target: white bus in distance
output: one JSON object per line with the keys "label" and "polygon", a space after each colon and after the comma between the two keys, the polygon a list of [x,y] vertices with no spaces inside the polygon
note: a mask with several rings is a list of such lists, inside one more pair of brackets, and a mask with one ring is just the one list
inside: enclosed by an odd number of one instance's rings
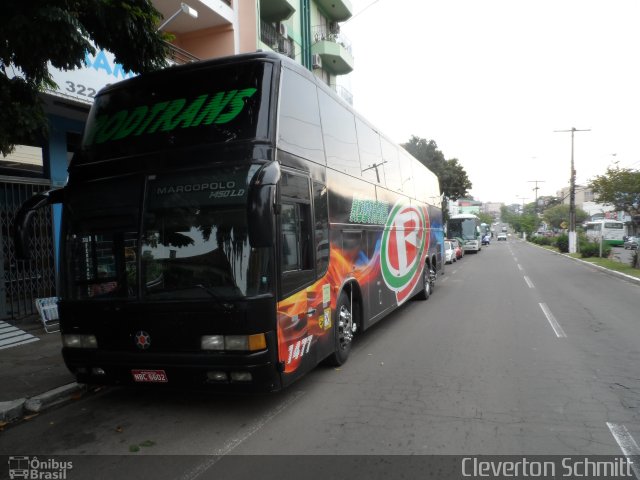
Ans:
{"label": "white bus in distance", "polygon": [[619,246],[624,244],[624,237],[626,233],[624,222],[610,219],[604,219],[584,223],[585,232],[588,239],[592,241],[599,242],[602,236],[603,243],[613,246]]}

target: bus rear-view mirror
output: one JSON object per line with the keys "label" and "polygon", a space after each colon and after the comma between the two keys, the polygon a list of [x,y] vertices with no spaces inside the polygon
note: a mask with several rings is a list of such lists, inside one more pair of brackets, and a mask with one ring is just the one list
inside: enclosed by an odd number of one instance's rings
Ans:
{"label": "bus rear-view mirror", "polygon": [[275,217],[276,185],[280,178],[280,165],[276,162],[270,162],[262,167],[255,175],[251,182],[248,201],[248,228],[250,245],[255,248],[274,246],[275,240]]}
{"label": "bus rear-view mirror", "polygon": [[27,260],[31,258],[30,240],[32,229],[32,223],[35,215],[40,208],[58,203],[62,203],[64,196],[64,188],[38,193],[23,203],[16,214],[14,224],[15,228],[14,235],[14,242],[17,258],[23,260]]}

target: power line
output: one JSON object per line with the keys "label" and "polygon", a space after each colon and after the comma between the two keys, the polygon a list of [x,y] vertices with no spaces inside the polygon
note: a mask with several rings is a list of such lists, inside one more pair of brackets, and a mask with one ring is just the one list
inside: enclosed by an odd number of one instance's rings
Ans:
{"label": "power line", "polygon": [[365,11],[372,6],[380,1],[381,0],[375,0],[355,14],[353,15],[344,22],[343,23],[343,24],[348,22],[350,21]]}

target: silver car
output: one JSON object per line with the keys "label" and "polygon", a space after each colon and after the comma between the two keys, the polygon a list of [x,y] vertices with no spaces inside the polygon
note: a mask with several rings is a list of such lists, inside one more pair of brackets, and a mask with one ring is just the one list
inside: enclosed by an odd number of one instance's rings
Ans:
{"label": "silver car", "polygon": [[445,263],[450,264],[456,261],[456,258],[455,249],[451,241],[445,241],[444,243]]}
{"label": "silver car", "polygon": [[639,237],[629,236],[631,237],[627,237],[626,241],[624,243],[624,248],[627,249],[638,249]]}

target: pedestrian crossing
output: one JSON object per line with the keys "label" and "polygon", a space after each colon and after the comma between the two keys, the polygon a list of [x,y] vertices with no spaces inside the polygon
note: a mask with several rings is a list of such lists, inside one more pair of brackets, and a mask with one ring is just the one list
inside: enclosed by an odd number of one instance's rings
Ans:
{"label": "pedestrian crossing", "polygon": [[0,321],[0,350],[37,341],[40,339],[4,321]]}

